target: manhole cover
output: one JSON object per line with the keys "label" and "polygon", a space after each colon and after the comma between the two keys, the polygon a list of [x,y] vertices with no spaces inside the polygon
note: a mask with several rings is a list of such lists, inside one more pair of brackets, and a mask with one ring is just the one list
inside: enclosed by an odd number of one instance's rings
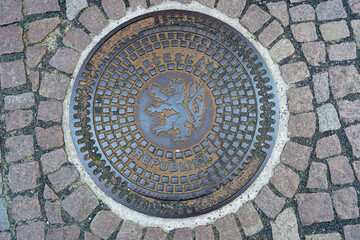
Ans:
{"label": "manhole cover", "polygon": [[108,34],[91,52],[82,66],[76,80],[71,99],[71,130],[77,152],[85,168],[99,187],[118,202],[142,213],[163,217],[189,217],[209,212],[231,201],[244,191],[256,178],[268,159],[276,138],[278,119],[278,106],[275,87],[270,73],[263,59],[249,41],[236,30],[218,19],[196,12],[171,10],[149,13],[126,22]]}

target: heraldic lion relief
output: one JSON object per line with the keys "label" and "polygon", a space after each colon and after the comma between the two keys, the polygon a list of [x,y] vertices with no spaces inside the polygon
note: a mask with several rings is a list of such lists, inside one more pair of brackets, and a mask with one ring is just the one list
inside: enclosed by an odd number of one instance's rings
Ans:
{"label": "heraldic lion relief", "polygon": [[185,142],[190,136],[192,127],[196,129],[200,125],[200,121],[204,108],[202,89],[198,83],[192,83],[188,89],[184,85],[184,80],[178,79],[171,81],[167,90],[163,90],[159,85],[153,84],[150,90],[153,97],[157,99],[157,105],[150,104],[146,111],[152,114],[158,114],[162,116],[161,121],[165,123],[163,124],[156,123],[152,130],[156,132],[158,135],[170,132],[174,134],[173,140],[176,142]]}

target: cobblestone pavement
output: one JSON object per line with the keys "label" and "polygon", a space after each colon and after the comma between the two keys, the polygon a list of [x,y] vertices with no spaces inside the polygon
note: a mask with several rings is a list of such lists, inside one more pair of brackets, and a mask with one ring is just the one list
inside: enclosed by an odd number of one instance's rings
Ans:
{"label": "cobblestone pavement", "polygon": [[[359,198],[360,188],[360,81],[357,43],[360,42],[360,0],[350,0],[307,1],[301,0],[270,1],[266,0],[199,0],[200,3],[236,19],[268,49],[273,60],[280,65],[281,74],[290,87],[287,93],[290,116],[288,133],[291,140],[286,145],[281,156],[281,162],[276,168],[273,176],[254,201],[248,202],[235,213],[218,220],[211,225],[171,230],[168,234],[160,228],[143,228],[136,223],[122,219],[111,212],[107,206],[97,199],[88,186],[80,183],[78,170],[68,161],[65,151],[62,128],[62,103],[77,61],[81,53],[91,41],[108,23],[109,19],[121,19],[129,8],[145,8],[152,5],[161,4],[162,0],[0,0],[0,77],[1,83],[0,105],[1,165],[0,178],[0,239],[190,239],[304,239],[308,240],[333,239],[360,240]],[[192,0],[178,0],[185,5]]]}

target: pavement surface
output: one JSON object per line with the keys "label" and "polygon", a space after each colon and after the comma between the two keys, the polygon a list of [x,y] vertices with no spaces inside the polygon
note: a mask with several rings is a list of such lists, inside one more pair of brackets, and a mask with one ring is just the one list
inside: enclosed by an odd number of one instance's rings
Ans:
{"label": "pavement surface", "polygon": [[[216,9],[232,18],[238,18],[241,24],[269,51],[273,61],[279,64],[282,76],[288,85],[287,102],[290,113],[288,132],[290,138],[281,155],[281,162],[276,168],[270,181],[253,201],[247,202],[236,212],[215,221],[211,225],[177,229],[166,232],[159,228],[143,227],[111,212],[109,207],[100,201],[86,184],[82,183],[76,167],[69,162],[64,147],[62,120],[63,101],[73,72],[82,52],[97,34],[108,25],[109,19],[121,19],[129,9],[144,8],[163,3],[163,0],[22,0],[0,0],[0,133],[1,137],[0,190],[0,239],[196,239],[208,240],[217,239],[251,239],[360,240],[359,200],[360,188],[360,84],[358,46],[360,39],[360,0],[305,1],[301,0],[272,1],[220,0],[198,0],[205,6]],[[192,0],[178,0],[185,5]]]}

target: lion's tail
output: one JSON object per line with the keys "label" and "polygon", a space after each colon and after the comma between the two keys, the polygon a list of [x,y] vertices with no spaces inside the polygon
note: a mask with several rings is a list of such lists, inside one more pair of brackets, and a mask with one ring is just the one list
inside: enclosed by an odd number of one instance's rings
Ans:
{"label": "lion's tail", "polygon": [[[189,102],[188,103],[188,108],[194,118],[194,122],[193,123],[195,126],[196,127],[200,124],[200,120],[201,114],[204,108],[204,106],[203,101],[198,99],[199,96],[202,96],[202,89],[198,83],[196,83],[196,87],[195,88],[194,83],[192,83],[192,85],[190,87],[190,92],[189,97],[191,98]],[[194,101],[195,101],[198,107],[198,111],[194,111],[193,106]]]}

